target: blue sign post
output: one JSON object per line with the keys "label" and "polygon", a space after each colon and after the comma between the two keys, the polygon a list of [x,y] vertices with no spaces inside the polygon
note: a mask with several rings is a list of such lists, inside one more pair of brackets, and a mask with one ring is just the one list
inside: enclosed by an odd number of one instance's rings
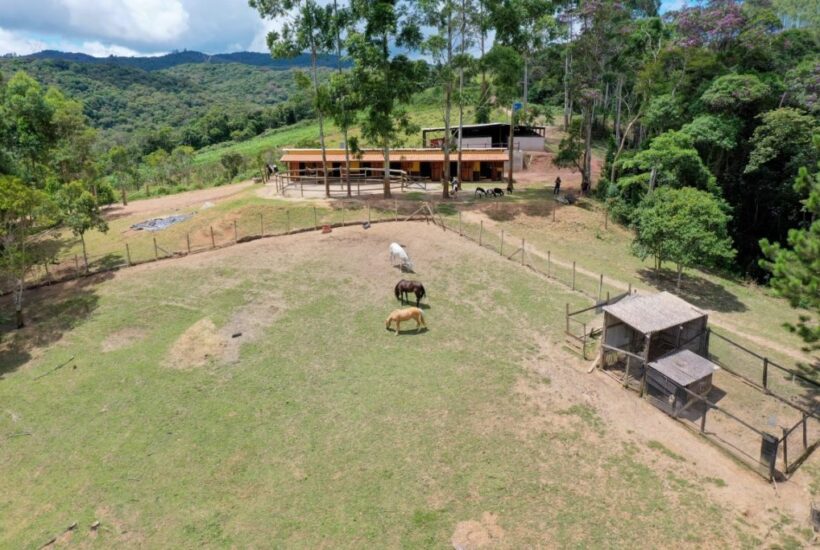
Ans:
{"label": "blue sign post", "polygon": [[523,108],[523,104],[520,102],[514,102],[513,105],[513,112],[515,112],[520,110]]}

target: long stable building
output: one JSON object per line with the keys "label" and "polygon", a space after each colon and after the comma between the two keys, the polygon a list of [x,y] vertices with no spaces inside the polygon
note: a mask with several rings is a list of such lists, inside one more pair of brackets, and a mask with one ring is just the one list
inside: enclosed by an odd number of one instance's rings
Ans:
{"label": "long stable building", "polygon": [[[412,177],[434,181],[441,181],[444,170],[444,152],[439,148],[390,149],[390,168],[394,170],[402,170]],[[487,180],[498,181],[503,178],[505,164],[509,157],[508,150],[499,148],[462,149],[461,181],[472,181]],[[281,161],[287,165],[291,178],[299,175],[320,172],[322,168],[322,154],[320,149],[285,149]],[[372,170],[380,174],[384,167],[384,157],[381,149],[365,149],[354,155],[350,154],[350,165],[351,173],[360,173]],[[343,149],[326,149],[326,156],[331,176],[340,178],[345,164],[345,154]],[[453,151],[450,155],[450,174],[456,175],[458,153]]]}
{"label": "long stable building", "polygon": [[[492,123],[463,125],[463,131],[462,148],[508,148],[509,144],[510,123]],[[514,137],[513,148],[517,151],[545,151],[546,126],[516,126],[513,133]],[[445,127],[435,127],[422,129],[422,144],[426,147],[442,147]],[[450,127],[451,138],[455,143],[458,138],[458,127]]]}

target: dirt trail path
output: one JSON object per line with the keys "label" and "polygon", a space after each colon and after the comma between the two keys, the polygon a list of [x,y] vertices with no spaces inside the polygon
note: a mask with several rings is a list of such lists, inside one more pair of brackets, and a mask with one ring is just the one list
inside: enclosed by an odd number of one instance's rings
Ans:
{"label": "dirt trail path", "polygon": [[[811,358],[802,353],[764,337],[748,333],[739,328],[735,323],[729,320],[719,311],[706,308],[700,308],[709,315],[711,324],[725,331],[762,347],[773,350],[799,362],[810,363]],[[463,211],[462,216],[465,221],[478,224],[482,220],[486,229],[500,232],[499,224],[479,211]],[[629,284],[610,277],[605,277],[606,283],[613,287],[626,291],[630,288]],[[592,279],[598,279],[601,273],[596,273],[576,264],[576,272]],[[556,265],[568,269],[572,269],[572,263],[559,259],[554,255],[550,255],[550,261]],[[527,253],[545,260],[548,256],[531,246],[527,248]],[[645,292],[656,292],[657,289],[643,285],[631,285],[633,289]],[[506,235],[515,240],[521,237],[510,232],[509,227],[505,227],[504,230]]]}
{"label": "dirt trail path", "polygon": [[205,202],[218,202],[238,194],[254,184],[248,180],[239,183],[170,195],[147,199],[134,201],[125,206],[119,204],[108,207],[104,211],[106,218],[115,218],[138,214],[143,214],[173,211],[200,205]]}

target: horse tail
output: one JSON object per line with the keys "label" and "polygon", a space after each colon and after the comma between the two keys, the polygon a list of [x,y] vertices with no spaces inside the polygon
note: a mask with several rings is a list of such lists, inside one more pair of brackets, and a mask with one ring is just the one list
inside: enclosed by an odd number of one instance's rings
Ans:
{"label": "horse tail", "polygon": [[400,300],[400,286],[401,282],[397,283],[394,289],[395,296],[397,300]]}
{"label": "horse tail", "polygon": [[423,284],[420,284],[420,297],[422,298],[426,296],[426,290]]}
{"label": "horse tail", "polygon": [[426,326],[426,322],[425,322],[423,310],[419,309],[418,311],[420,320],[420,324]]}

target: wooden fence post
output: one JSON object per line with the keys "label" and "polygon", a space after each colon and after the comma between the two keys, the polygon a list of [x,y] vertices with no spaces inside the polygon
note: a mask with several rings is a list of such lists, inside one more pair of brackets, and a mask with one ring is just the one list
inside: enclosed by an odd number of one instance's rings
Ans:
{"label": "wooden fence post", "polygon": [[551,277],[551,251],[547,251],[547,278]]}
{"label": "wooden fence post", "polygon": [[190,234],[186,232],[187,253],[189,254],[191,253]]}
{"label": "wooden fence post", "polygon": [[605,209],[605,229],[609,228],[608,227],[608,209]]}
{"label": "wooden fence post", "polygon": [[462,214],[460,210],[459,210],[458,214],[459,232],[459,236],[463,236],[462,225]]}
{"label": "wooden fence post", "polygon": [[397,199],[394,199],[394,207],[395,217],[395,221],[398,222],[398,203]]}
{"label": "wooden fence post", "polygon": [[552,221],[555,222],[556,220],[556,212],[558,208],[557,204],[555,204],[553,209],[552,212]]}
{"label": "wooden fence post", "polygon": [[566,324],[565,328],[565,332],[569,334],[569,321],[570,317],[569,312],[569,307],[570,309],[569,303],[566,303],[565,324]]}
{"label": "wooden fence post", "polygon": [[626,361],[624,378],[623,387],[626,388],[628,387],[629,374],[630,366],[630,362],[631,356],[627,354]]}
{"label": "wooden fence post", "polygon": [[314,220],[314,229],[318,229],[317,212],[315,205],[313,208]]}
{"label": "wooden fence post", "polygon": [[367,222],[370,223],[371,221],[371,214],[370,209],[370,205],[368,202],[367,207]]}
{"label": "wooden fence post", "polygon": [[706,404],[701,421],[700,430],[701,435],[705,432],[706,420],[707,413],[709,410],[709,406],[707,405]]}
{"label": "wooden fence post", "polygon": [[525,265],[525,239],[522,238],[521,249],[521,266]]}
{"label": "wooden fence post", "polygon": [[500,251],[500,255],[504,256],[503,255],[504,237],[504,231],[502,228],[501,233]]}
{"label": "wooden fence post", "polygon": [[125,245],[126,247],[126,254],[127,264],[129,267],[133,264],[132,263],[129,244],[126,241]]}
{"label": "wooden fence post", "polygon": [[156,237],[153,237],[153,242],[155,254],[155,260],[158,260],[158,247],[156,239]]}
{"label": "wooden fence post", "polygon": [[631,295],[632,293],[632,285],[631,281],[628,285],[628,295]]}
{"label": "wooden fence post", "polygon": [[602,296],[603,286],[603,281],[604,275],[600,273],[598,292],[598,296],[597,300],[600,302]]}
{"label": "wooden fence post", "polygon": [[482,246],[483,230],[483,220],[481,220],[480,223],[479,241],[479,245]]}
{"label": "wooden fence post", "polygon": [[260,236],[264,236],[264,222],[263,215],[264,214],[260,213]]}
{"label": "wooden fence post", "polygon": [[235,219],[233,222],[234,231],[235,243],[238,242],[238,236],[237,223]]}
{"label": "wooden fence post", "polygon": [[214,227],[210,226],[210,232],[212,244],[212,248],[215,248],[215,238],[213,228]]}
{"label": "wooden fence post", "polygon": [[79,278],[80,275],[79,260],[77,255],[75,255],[75,266],[76,278]]}
{"label": "wooden fence post", "polygon": [[572,266],[572,285],[570,289],[575,290],[576,275],[576,263],[577,262],[573,261]]}
{"label": "wooden fence post", "polygon": [[768,358],[764,357],[763,361],[762,382],[763,388],[768,391],[767,377],[768,379],[768,362],[769,362]]}
{"label": "wooden fence post", "polygon": [[286,233],[289,233],[290,231],[290,216],[289,209],[286,209],[286,219],[287,217],[286,226]]}
{"label": "wooden fence post", "polygon": [[300,179],[300,192],[302,199],[304,196],[304,192],[303,183]]}

